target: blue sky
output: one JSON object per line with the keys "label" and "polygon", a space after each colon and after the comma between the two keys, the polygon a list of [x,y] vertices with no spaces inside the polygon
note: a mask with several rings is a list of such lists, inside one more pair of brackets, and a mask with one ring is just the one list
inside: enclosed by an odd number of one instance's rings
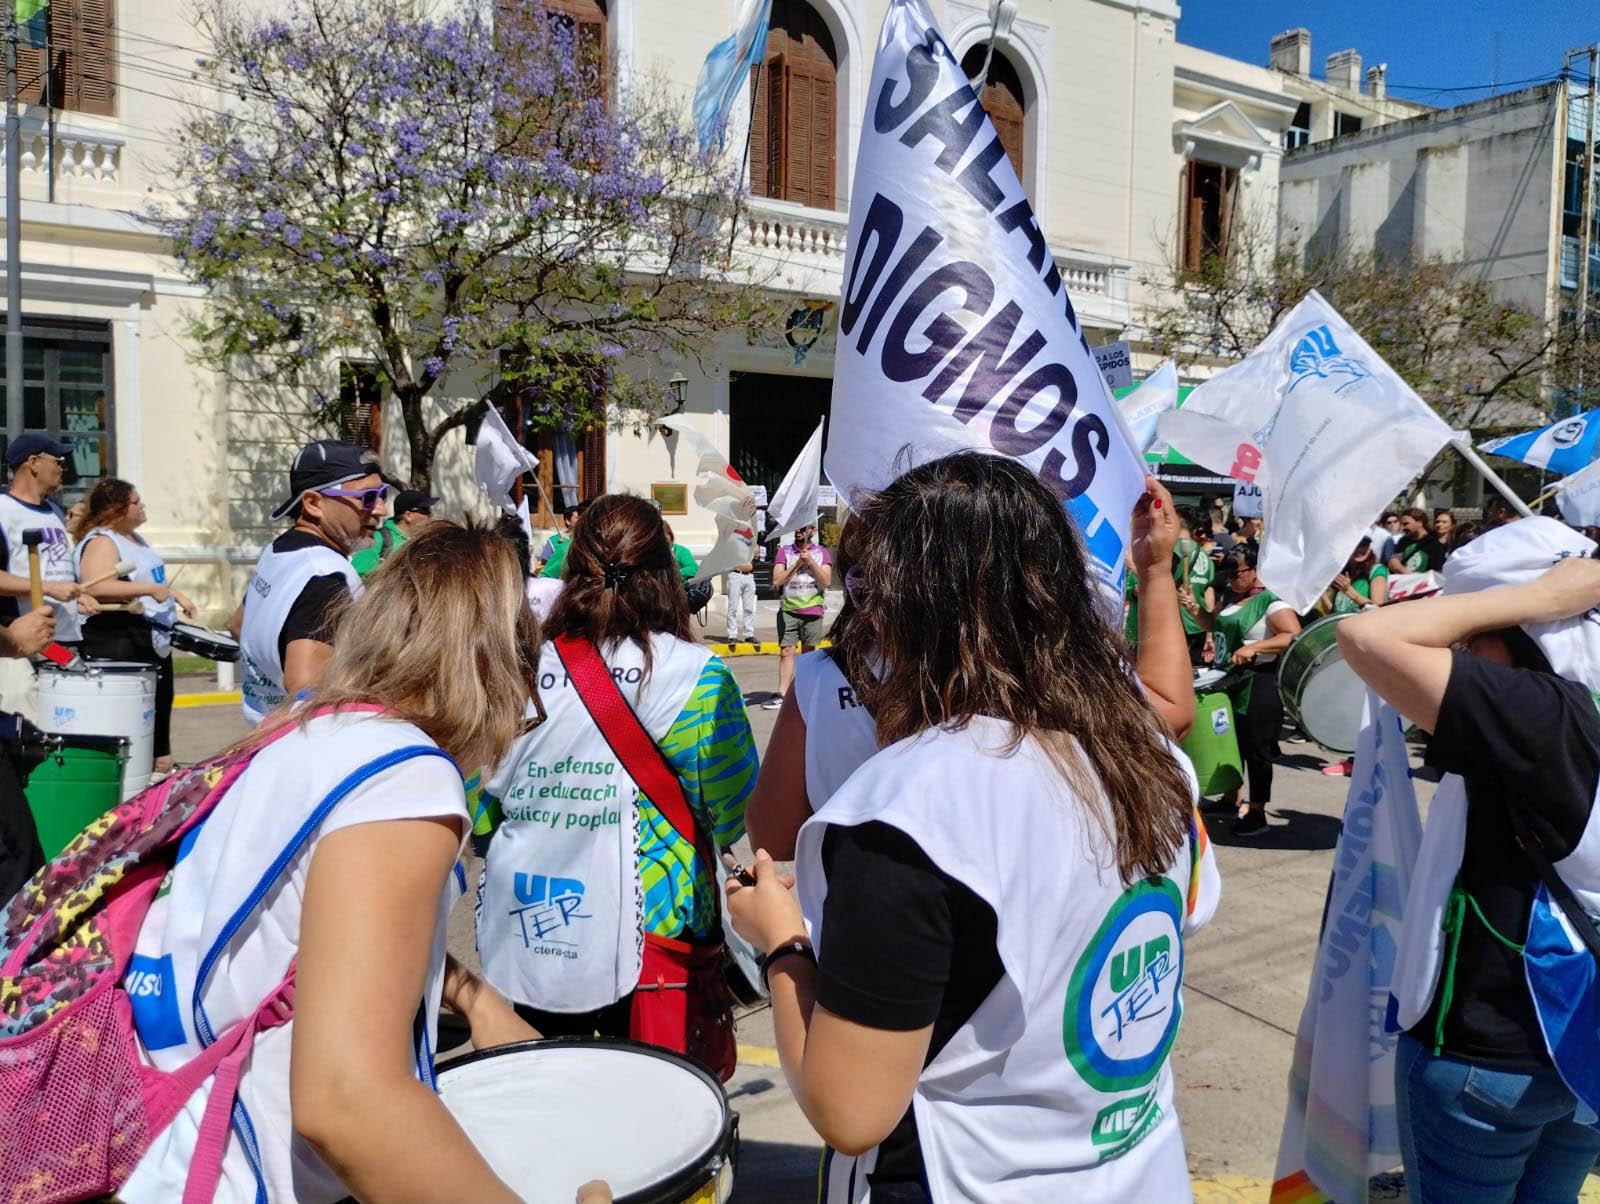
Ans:
{"label": "blue sky", "polygon": [[1488,90],[1434,95],[1418,88],[1464,88],[1501,80],[1502,90],[1514,90],[1520,81],[1559,74],[1564,51],[1600,41],[1600,4],[1590,0],[1517,0],[1513,3],[1462,0],[1452,5],[1412,0],[1357,4],[1327,0],[1181,0],[1178,41],[1264,66],[1272,35],[1300,25],[1312,32],[1312,74],[1321,78],[1326,56],[1344,48],[1355,48],[1362,54],[1364,67],[1386,61],[1391,94],[1440,106],[1488,95]]}

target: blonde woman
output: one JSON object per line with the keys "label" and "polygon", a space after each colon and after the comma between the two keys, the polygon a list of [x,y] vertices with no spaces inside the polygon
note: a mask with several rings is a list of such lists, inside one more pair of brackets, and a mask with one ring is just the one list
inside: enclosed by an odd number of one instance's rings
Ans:
{"label": "blonde woman", "polygon": [[[499,760],[523,727],[539,642],[513,549],[493,531],[438,525],[405,544],[337,622],[338,638],[315,693],[303,704],[270,712],[249,743],[265,745],[187,845],[143,926],[130,970],[161,984],[134,997],[135,1025],[147,1060],[167,1070],[194,1058],[207,1041],[248,1016],[294,972],[294,1018],[256,1038],[240,1087],[216,1200],[332,1202],[341,1199],[514,1201],[430,1088],[440,1003],[466,1015],[477,1047],[537,1036],[494,991],[445,956],[446,920],[461,887],[456,863],[469,825],[461,778]],[[131,1204],[181,1199],[210,1083],[156,1142],[118,1195]]]}

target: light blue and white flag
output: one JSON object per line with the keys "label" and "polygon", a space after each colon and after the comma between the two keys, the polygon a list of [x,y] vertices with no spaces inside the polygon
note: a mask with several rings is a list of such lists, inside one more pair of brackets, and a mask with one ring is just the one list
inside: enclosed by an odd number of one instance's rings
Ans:
{"label": "light blue and white flag", "polygon": [[1595,460],[1600,447],[1600,411],[1595,409],[1533,431],[1492,440],[1480,445],[1478,451],[1510,458],[1555,473],[1575,475]]}
{"label": "light blue and white flag", "polygon": [[1400,1163],[1395,1091],[1394,1056],[1398,1035],[1387,1022],[1405,904],[1423,834],[1399,714],[1368,690],[1316,962],[1297,1033],[1285,1120],[1271,1198],[1272,1204],[1309,1204],[1313,1200],[1366,1204],[1368,1176],[1390,1170]]}
{"label": "light blue and white flag", "polygon": [[1158,437],[1157,424],[1161,414],[1177,407],[1179,386],[1175,360],[1169,359],[1148,376],[1131,392],[1118,400],[1118,407],[1141,452],[1145,454],[1164,454],[1167,449]]}
{"label": "light blue and white flag", "polygon": [[764,58],[772,0],[743,0],[732,35],[714,46],[704,62],[697,82],[693,104],[693,112],[702,152],[722,145],[730,115],[738,98],[745,94],[750,68]]}
{"label": "light blue and white flag", "polygon": [[1596,461],[1581,471],[1561,481],[1556,491],[1556,500],[1562,517],[1570,524],[1580,527],[1600,525],[1600,461]]}
{"label": "light blue and white flag", "polygon": [[1158,434],[1184,456],[1212,470],[1261,487],[1265,528],[1259,570],[1265,584],[1298,611],[1308,611],[1342,567],[1375,515],[1408,486],[1452,436],[1450,429],[1319,294],[1312,290],[1248,357],[1192,390],[1181,409],[1162,414]]}
{"label": "light blue and white flag", "polygon": [[1123,566],[1133,507],[1144,490],[1145,467],[1083,336],[1061,273],[998,135],[923,0],[891,0],[880,34],[857,155],[825,466],[827,477],[852,509],[905,469],[952,453],[976,449],[1010,456],[1029,467],[1074,514],[1110,603],[1120,609]]}

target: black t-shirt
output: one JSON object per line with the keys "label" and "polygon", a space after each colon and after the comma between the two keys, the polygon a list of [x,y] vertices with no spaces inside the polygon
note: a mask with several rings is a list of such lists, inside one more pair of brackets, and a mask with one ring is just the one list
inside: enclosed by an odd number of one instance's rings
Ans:
{"label": "black t-shirt", "polygon": [[[303,638],[331,644],[332,634],[330,618],[333,608],[349,596],[348,583],[341,574],[328,574],[311,578],[304,586],[290,610],[278,636],[278,654],[282,665],[290,642]],[[291,530],[273,540],[272,548],[275,553],[285,553],[310,548],[331,546],[316,536],[306,532]]]}
{"label": "black t-shirt", "polygon": [[[1004,972],[997,946],[997,921],[993,909],[966,886],[936,867],[911,837],[887,823],[871,822],[853,827],[830,826],[823,839],[822,860],[828,883],[822,923],[827,936],[817,979],[817,1003],[839,1017],[874,1029],[910,1031],[932,1025],[928,1062],[938,1054],[1000,982]],[[923,1175],[923,1162],[913,1113],[910,1109],[881,1148],[872,1182],[919,1182]]]}
{"label": "black t-shirt", "polygon": [[1396,551],[1407,572],[1420,572],[1436,571],[1442,568],[1447,554],[1443,545],[1435,535],[1429,533],[1418,539],[1404,538]]}
{"label": "black t-shirt", "polygon": [[[1457,651],[1427,757],[1429,763],[1462,776],[1467,788],[1468,811],[1464,858],[1456,883],[1472,895],[1488,920],[1504,937],[1521,944],[1526,938],[1538,876],[1516,843],[1507,808],[1516,807],[1553,862],[1569,854],[1580,840],[1588,822],[1600,776],[1600,713],[1585,687],[1545,672],[1501,666]],[[1521,956],[1495,940],[1469,908],[1462,927],[1452,1005],[1445,1024],[1443,1048],[1451,1053],[1509,1070],[1550,1065],[1527,986]],[[1411,1033],[1432,1048],[1442,990]]]}

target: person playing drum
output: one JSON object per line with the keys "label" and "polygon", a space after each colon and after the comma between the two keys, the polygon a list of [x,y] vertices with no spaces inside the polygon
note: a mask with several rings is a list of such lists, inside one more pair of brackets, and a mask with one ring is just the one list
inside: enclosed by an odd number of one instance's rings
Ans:
{"label": "person playing drum", "polygon": [[1219,668],[1238,667],[1244,671],[1229,678],[1226,687],[1235,710],[1240,750],[1246,765],[1250,798],[1238,804],[1236,791],[1229,796],[1229,803],[1237,805],[1237,820],[1229,829],[1233,836],[1256,836],[1267,830],[1266,807],[1270,801],[1278,737],[1284,716],[1274,664],[1301,628],[1293,608],[1268,590],[1257,574],[1257,554],[1253,548],[1242,544],[1225,553],[1223,573],[1228,589],[1219,612],[1211,612],[1198,605],[1191,594],[1179,595],[1187,611],[1214,634],[1214,662]]}
{"label": "person playing drum", "polygon": [[1388,596],[1389,572],[1387,566],[1380,562],[1373,548],[1372,535],[1363,535],[1342,572],[1337,575],[1319,605],[1319,609],[1329,614],[1352,614],[1372,606],[1385,605]]}
{"label": "person playing drum", "polygon": [[60,486],[74,450],[71,443],[55,441],[42,434],[26,433],[10,441],[6,458],[13,477],[8,491],[0,496],[0,623],[9,623],[25,610],[25,601],[31,594],[29,555],[23,535],[33,529],[43,533],[38,548],[44,600],[56,611],[55,640],[67,644],[76,644],[81,636],[82,619],[98,609],[92,598],[84,598],[75,577],[67,530],[61,514],[48,499]]}
{"label": "person playing drum", "polygon": [[168,584],[164,561],[136,531],[148,518],[144,502],[134,485],[114,477],[99,481],[88,497],[85,511],[69,531],[76,543],[74,554],[79,580],[92,581],[114,571],[116,564],[126,561],[134,566],[130,573],[86,587],[97,601],[117,604],[139,600],[142,612],[109,611],[92,616],[84,623],[82,651],[87,659],[143,662],[157,668],[154,768],[160,774],[172,769],[170,730],[175,687],[171,654],[171,629],[179,607],[191,620],[197,614],[192,600]]}

